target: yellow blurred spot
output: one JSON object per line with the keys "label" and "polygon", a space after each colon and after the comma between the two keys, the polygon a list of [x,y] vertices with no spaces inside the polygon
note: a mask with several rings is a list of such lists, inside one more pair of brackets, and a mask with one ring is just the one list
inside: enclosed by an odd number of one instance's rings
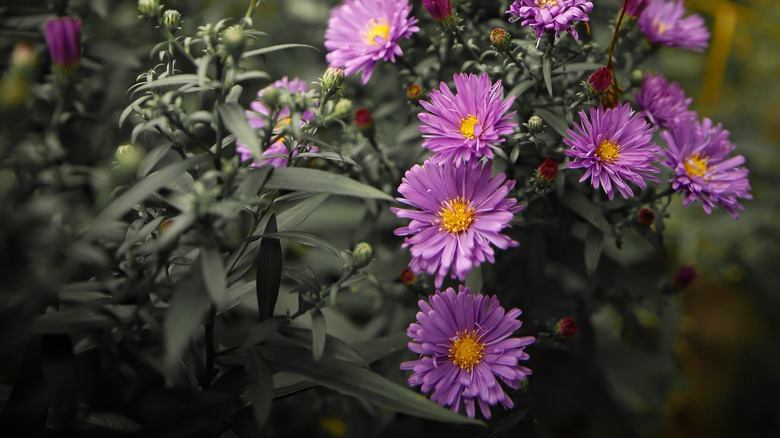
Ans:
{"label": "yellow blurred spot", "polygon": [[320,419],[319,423],[321,428],[327,431],[331,436],[335,438],[339,438],[343,437],[346,431],[346,425],[344,421],[339,418],[333,417],[326,417]]}

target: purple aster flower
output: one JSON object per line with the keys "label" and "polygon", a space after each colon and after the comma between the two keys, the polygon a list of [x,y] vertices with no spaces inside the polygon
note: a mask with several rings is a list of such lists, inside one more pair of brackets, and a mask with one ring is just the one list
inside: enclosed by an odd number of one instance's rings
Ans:
{"label": "purple aster flower", "polygon": [[731,157],[727,156],[736,146],[729,141],[729,132],[723,129],[721,125],[714,126],[710,119],[705,118],[702,122],[695,120],[684,120],[677,122],[670,130],[660,133],[669,146],[661,152],[666,159],[662,164],[672,169],[676,176],[671,180],[673,189],[685,193],[684,206],[700,200],[705,211],[709,214],[719,204],[735,218],[739,217],[737,212],[745,208],[738,202],[738,198],[753,199],[748,192],[751,188],[748,179],[748,169],[741,167],[746,161],[741,155]]}
{"label": "purple aster flower", "polygon": [[427,10],[434,20],[443,22],[452,18],[453,14],[452,6],[450,0],[422,0],[423,7]]}
{"label": "purple aster flower", "polygon": [[[248,122],[251,127],[257,129],[264,128],[272,111],[262,97],[270,90],[277,92],[282,89],[296,97],[303,97],[307,91],[305,82],[297,78],[290,80],[285,76],[259,91],[258,98],[250,104],[251,111],[246,111]],[[287,165],[287,159],[288,151],[283,142],[279,139],[261,153],[268,158],[254,162],[249,166],[254,167],[262,165],[270,165],[276,167],[283,167]],[[282,106],[276,115],[276,125],[273,132],[278,134],[292,121],[290,110],[287,106]],[[248,147],[241,142],[237,142],[236,151],[242,162],[253,158],[252,154]],[[301,117],[301,127],[314,120],[314,115],[310,110],[306,110]],[[293,153],[294,158],[298,153],[297,148]],[[312,146],[311,151],[316,152],[317,148]]]}
{"label": "purple aster flower", "polygon": [[660,171],[651,165],[659,159],[656,155],[660,149],[652,140],[653,127],[634,112],[628,104],[622,104],[615,108],[605,110],[601,105],[597,108],[589,108],[589,118],[584,111],[579,111],[581,125],[574,124],[575,130],[567,130],[569,137],[562,140],[571,148],[564,152],[573,159],[568,163],[568,168],[585,168],[586,172],[578,181],[582,182],[590,177],[592,185],[597,189],[601,186],[611,200],[614,196],[614,186],[626,200],[635,194],[627,182],[631,182],[642,188],[646,187],[645,179],[658,182],[658,179],[648,174]]}
{"label": "purple aster flower", "polygon": [[684,90],[676,83],[667,81],[661,74],[654,75],[647,73],[639,91],[635,92],[637,103],[642,110],[640,114],[646,117],[655,125],[661,128],[669,128],[678,119],[696,119],[697,115],[688,108],[693,99],[686,97]]}
{"label": "purple aster flower", "polygon": [[683,0],[672,1],[658,0],[650,0],[648,4],[637,21],[638,26],[646,36],[650,42],[670,47],[676,47],[685,48],[700,52],[708,47],[710,35],[702,17],[696,14],[683,18],[685,11]]}
{"label": "purple aster flower", "polygon": [[428,302],[420,300],[416,323],[410,324],[406,333],[414,340],[408,344],[410,350],[421,355],[420,359],[401,363],[400,369],[414,371],[408,380],[410,386],[420,386],[423,393],[432,392],[432,400],[457,412],[465,405],[467,416],[474,418],[477,403],[486,419],[491,417],[490,406],[500,403],[506,408],[511,408],[514,404],[502,387],[501,382],[516,390],[532,371],[518,362],[530,358],[523,349],[535,341],[534,337],[510,337],[523,324],[517,319],[522,312],[515,308],[505,311],[495,296],[473,294],[466,286],[460,286],[458,293],[451,288],[431,296]]}
{"label": "purple aster flower", "polygon": [[522,19],[521,26],[531,26],[540,40],[545,30],[554,30],[557,40],[558,32],[567,31],[577,40],[579,35],[573,25],[574,21],[589,21],[589,14],[593,8],[593,2],[584,0],[515,0],[506,13],[514,16],[508,20],[512,22]]}
{"label": "purple aster flower", "polygon": [[499,136],[512,133],[517,123],[510,121],[516,112],[506,113],[514,101],[514,97],[503,100],[503,88],[500,80],[492,84],[486,72],[480,76],[462,73],[454,75],[454,81],[457,94],[453,95],[448,85],[442,82],[439,89],[430,91],[430,103],[425,101],[419,102],[429,113],[423,112],[418,116],[423,125],[419,128],[425,139],[422,146],[436,153],[436,158],[454,161],[458,166],[463,160],[467,161],[474,157],[493,157],[493,149],[499,149],[496,144],[505,141]]}
{"label": "purple aster flower", "polygon": [[44,35],[50,54],[52,61],[56,67],[66,70],[72,70],[79,64],[81,51],[80,37],[81,29],[81,22],[75,18],[69,17],[59,17],[48,20],[44,26]]}
{"label": "purple aster flower", "polygon": [[403,52],[399,44],[400,39],[409,37],[418,30],[416,18],[409,16],[411,9],[408,0],[346,0],[343,4],[332,10],[325,35],[324,44],[329,53],[325,56],[330,66],[344,68],[347,75],[362,71],[362,84],[368,83],[377,61],[383,60],[395,63],[395,56],[402,56]]}
{"label": "purple aster flower", "polygon": [[416,165],[407,171],[398,190],[403,197],[396,200],[420,210],[395,208],[391,209],[398,217],[412,219],[409,225],[395,230],[395,235],[406,236],[403,247],[410,247],[412,258],[410,267],[417,274],[423,271],[435,276],[435,287],[440,287],[446,274],[463,281],[471,268],[485,261],[494,262],[494,252],[490,244],[503,249],[519,244],[500,232],[522,207],[515,205],[517,200],[505,197],[516,183],[502,174],[493,177],[490,162],[484,165],[474,160],[457,167],[450,162],[429,160],[422,165]]}
{"label": "purple aster flower", "polygon": [[625,9],[625,13],[629,16],[634,18],[639,17],[644,10],[647,6],[649,0],[628,0]]}

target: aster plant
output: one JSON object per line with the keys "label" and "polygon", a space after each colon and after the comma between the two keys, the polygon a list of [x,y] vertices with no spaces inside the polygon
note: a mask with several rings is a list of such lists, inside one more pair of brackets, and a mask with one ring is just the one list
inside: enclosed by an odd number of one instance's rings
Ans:
{"label": "aster plant", "polygon": [[437,292],[426,301],[420,300],[417,321],[409,326],[407,332],[412,341],[408,345],[412,351],[420,355],[420,359],[401,363],[401,369],[414,371],[409,378],[409,385],[420,386],[423,393],[432,393],[431,399],[458,412],[465,407],[466,415],[475,418],[477,405],[485,418],[491,418],[490,406],[500,404],[505,408],[512,408],[514,404],[503,388],[501,382],[516,390],[531,372],[530,368],[520,365],[520,361],[528,360],[530,356],[523,350],[536,340],[532,336],[514,337],[514,333],[523,324],[517,319],[522,312],[518,309],[505,310],[494,295],[474,294],[468,287],[460,286],[457,294],[453,288]]}
{"label": "aster plant", "polygon": [[510,22],[520,21],[521,26],[531,26],[539,40],[546,31],[553,31],[557,40],[559,32],[569,32],[575,40],[579,35],[574,24],[589,21],[589,15],[593,8],[593,2],[584,0],[514,0],[506,14],[511,14]]}
{"label": "aster plant", "polygon": [[662,75],[646,73],[640,88],[635,92],[637,104],[641,110],[641,114],[657,127],[668,128],[672,126],[680,119],[682,123],[686,120],[692,121],[698,117],[689,107],[693,99],[686,97],[684,90],[676,83],[667,81]]}

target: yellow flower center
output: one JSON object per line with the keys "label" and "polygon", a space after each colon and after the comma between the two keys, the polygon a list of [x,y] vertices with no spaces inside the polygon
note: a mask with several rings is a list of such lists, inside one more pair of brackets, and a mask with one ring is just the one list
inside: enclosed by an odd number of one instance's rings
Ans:
{"label": "yellow flower center", "polygon": [[456,338],[453,342],[449,350],[449,359],[457,366],[466,371],[471,371],[480,361],[484,354],[485,345],[478,340],[478,334],[477,330],[465,330],[460,332],[456,333]]}
{"label": "yellow flower center", "polygon": [[706,156],[702,157],[699,153],[695,153],[686,159],[684,163],[684,167],[686,172],[689,176],[703,177],[706,173],[708,169],[708,159]]}
{"label": "yellow flower center", "polygon": [[476,217],[475,209],[471,205],[470,201],[466,200],[461,197],[442,202],[442,208],[437,215],[440,217],[440,230],[455,234],[462,232],[467,230]]}
{"label": "yellow flower center", "polygon": [[659,35],[663,34],[668,28],[667,24],[664,22],[660,20],[656,19],[653,23],[656,28]]}
{"label": "yellow flower center", "polygon": [[474,133],[474,127],[479,121],[475,115],[469,115],[469,116],[461,120],[460,131],[466,139],[475,139],[476,137]]}
{"label": "yellow flower center", "polygon": [[596,149],[595,153],[601,160],[609,163],[613,163],[620,156],[620,152],[618,144],[610,141],[604,140]]}
{"label": "yellow flower center", "polygon": [[376,45],[375,38],[378,36],[386,40],[388,39],[390,28],[386,22],[382,21],[370,20],[368,24],[368,29],[367,38],[370,44]]}
{"label": "yellow flower center", "polygon": [[538,7],[543,8],[549,8],[557,5],[559,1],[555,0],[537,0],[536,3]]}

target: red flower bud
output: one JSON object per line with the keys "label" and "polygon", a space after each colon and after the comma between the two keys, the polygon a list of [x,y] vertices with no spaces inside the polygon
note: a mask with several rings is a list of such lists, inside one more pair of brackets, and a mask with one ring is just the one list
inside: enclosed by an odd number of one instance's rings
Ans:
{"label": "red flower bud", "polygon": [[638,212],[638,217],[639,221],[648,226],[652,224],[654,220],[654,212],[651,210],[647,208],[643,208]]}
{"label": "red flower bud", "polygon": [[424,8],[427,10],[434,20],[439,21],[445,21],[453,15],[452,6],[450,0],[423,0],[422,3]]}
{"label": "red flower bud", "polygon": [[558,164],[550,158],[546,158],[541,164],[538,169],[539,177],[545,180],[550,181],[554,180],[557,174],[558,170]]}
{"label": "red flower bud", "polygon": [[642,13],[647,6],[649,0],[628,0],[625,8],[625,12],[628,16],[638,18],[641,13]]}
{"label": "red flower bud", "polygon": [[420,85],[415,83],[408,85],[406,92],[408,98],[411,99],[419,99],[422,93],[422,89]]}
{"label": "red flower bud", "polygon": [[510,34],[506,30],[499,28],[494,28],[491,32],[490,37],[490,41],[493,47],[500,51],[508,51],[510,48]]}
{"label": "red flower bud", "polygon": [[416,276],[413,271],[409,268],[405,268],[402,272],[400,277],[402,282],[406,285],[411,285],[415,283],[416,281]]}
{"label": "red flower bud", "polygon": [[371,127],[372,121],[370,113],[368,109],[364,108],[361,108],[356,111],[355,116],[355,122],[356,126],[360,129],[367,129]]}
{"label": "red flower bud", "polygon": [[605,67],[600,67],[588,78],[588,84],[593,91],[600,92],[605,92],[611,84],[613,80],[613,76],[609,69]]}
{"label": "red flower bud", "polygon": [[48,20],[44,26],[44,35],[51,57],[52,61],[56,67],[66,70],[71,70],[76,68],[80,61],[81,47],[80,39],[81,25],[80,21],[71,17],[60,17]]}
{"label": "red flower bud", "polygon": [[557,335],[563,338],[571,338],[576,334],[577,330],[577,325],[571,316],[567,316],[556,323],[555,331]]}

